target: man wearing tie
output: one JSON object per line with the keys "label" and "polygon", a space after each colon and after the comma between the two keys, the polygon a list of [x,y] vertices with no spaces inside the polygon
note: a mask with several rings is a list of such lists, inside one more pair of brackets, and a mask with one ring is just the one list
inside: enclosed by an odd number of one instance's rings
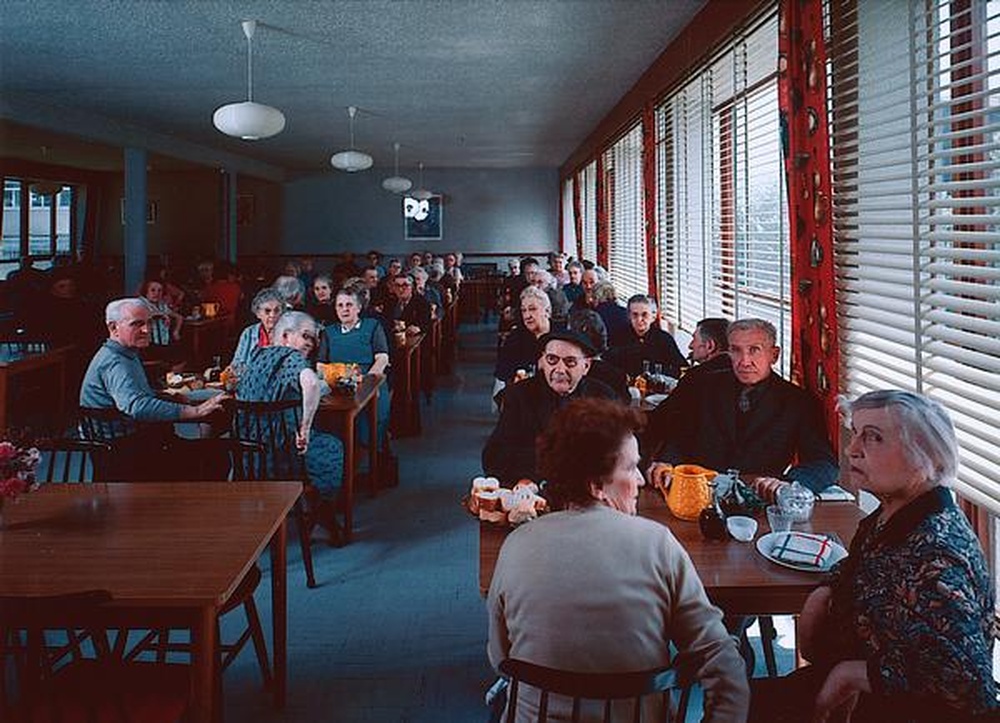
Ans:
{"label": "man wearing tie", "polygon": [[[772,368],[780,354],[774,325],[762,319],[744,319],[729,324],[727,335],[731,365],[729,370],[720,373],[696,375],[686,387],[684,396],[687,408],[683,425],[672,425],[664,437],[649,440],[651,449],[658,449],[654,459],[672,463],[694,463],[719,471],[731,468],[760,475],[795,480],[817,492],[835,483],[839,472],[819,403],[809,392],[781,378]],[[655,481],[665,476],[665,470],[654,463],[652,474]]]}

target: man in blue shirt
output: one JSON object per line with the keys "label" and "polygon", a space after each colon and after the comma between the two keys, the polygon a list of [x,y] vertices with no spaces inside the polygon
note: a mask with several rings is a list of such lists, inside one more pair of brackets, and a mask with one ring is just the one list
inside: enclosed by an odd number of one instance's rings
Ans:
{"label": "man in blue shirt", "polygon": [[139,352],[150,344],[150,323],[152,311],[143,299],[125,298],[112,301],[106,306],[105,319],[109,334],[90,362],[81,386],[79,401],[81,407],[118,410],[124,418],[109,441],[115,445],[117,459],[136,457],[128,467],[139,477],[139,462],[155,477],[165,478],[164,468],[158,466],[168,460],[167,448],[173,440],[172,424],[176,422],[202,419],[222,409],[222,403],[230,397],[224,394],[214,395],[196,406],[160,398],[149,384]]}

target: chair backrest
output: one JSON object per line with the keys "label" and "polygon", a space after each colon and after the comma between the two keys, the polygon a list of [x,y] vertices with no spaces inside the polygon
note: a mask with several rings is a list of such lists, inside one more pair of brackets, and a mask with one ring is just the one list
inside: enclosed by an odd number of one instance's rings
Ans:
{"label": "chair backrest", "polygon": [[[258,444],[263,448],[263,454],[257,456],[257,463],[244,469],[243,474],[250,479],[276,479],[307,480],[304,456],[296,449],[296,435],[301,423],[303,403],[299,400],[287,400],[275,402],[257,402],[237,401],[232,420],[232,437],[236,440]],[[254,461],[254,456],[244,456],[244,461]]]}
{"label": "chair backrest", "polygon": [[[550,704],[550,696],[555,694],[572,700],[572,721],[580,721],[584,701],[603,701],[603,718],[605,722],[622,720],[620,707],[631,701],[630,712],[635,723],[643,720],[643,711],[654,697],[659,699],[659,705],[648,706],[656,711],[658,721],[671,721],[671,692],[680,689],[675,668],[619,673],[583,673],[558,670],[515,659],[506,659],[500,663],[500,671],[510,678],[506,722],[511,723],[516,720],[520,685],[524,684],[539,690],[538,722],[547,721]],[[586,720],[594,720],[589,714]]]}
{"label": "chair backrest", "polygon": [[84,439],[108,443],[134,433],[136,429],[135,421],[115,408],[97,408],[80,406],[78,418],[80,436]]}
{"label": "chair backrest", "polygon": [[108,443],[81,439],[58,439],[41,441],[37,446],[42,455],[36,471],[36,480],[40,483],[77,483],[106,481],[106,468],[110,461],[111,447]]}

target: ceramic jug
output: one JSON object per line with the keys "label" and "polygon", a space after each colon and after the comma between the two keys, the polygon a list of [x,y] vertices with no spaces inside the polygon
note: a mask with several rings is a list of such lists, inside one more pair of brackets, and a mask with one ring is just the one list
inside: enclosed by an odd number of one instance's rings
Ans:
{"label": "ceramic jug", "polygon": [[671,481],[669,489],[666,493],[666,499],[668,507],[673,514],[680,519],[692,521],[696,521],[702,511],[713,503],[713,494],[710,483],[718,473],[714,471],[691,463],[673,466],[671,473]]}

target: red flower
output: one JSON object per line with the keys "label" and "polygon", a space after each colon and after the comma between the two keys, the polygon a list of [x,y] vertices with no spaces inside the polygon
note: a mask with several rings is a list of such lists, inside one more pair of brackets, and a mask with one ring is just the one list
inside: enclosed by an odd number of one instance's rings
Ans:
{"label": "red flower", "polygon": [[8,441],[0,442],[0,463],[7,462],[16,457],[19,451],[16,446]]}
{"label": "red flower", "polygon": [[26,491],[28,487],[28,482],[17,477],[11,477],[7,479],[0,480],[0,497],[14,497]]}

